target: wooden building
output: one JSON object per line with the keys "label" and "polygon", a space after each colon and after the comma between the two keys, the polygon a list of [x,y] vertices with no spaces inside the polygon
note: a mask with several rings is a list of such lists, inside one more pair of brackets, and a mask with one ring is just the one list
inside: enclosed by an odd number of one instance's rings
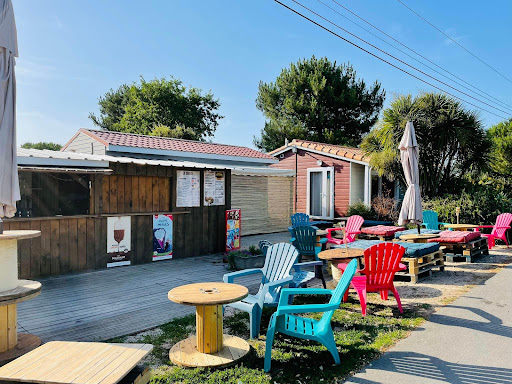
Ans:
{"label": "wooden building", "polygon": [[275,168],[295,170],[296,174],[294,189],[294,211],[307,213],[314,218],[323,219],[331,219],[346,215],[349,205],[360,201],[369,205],[373,196],[381,194],[383,186],[382,179],[370,168],[369,161],[360,149],[319,143],[302,140],[295,140],[269,153],[280,161],[270,166]]}
{"label": "wooden building", "polygon": [[[33,278],[107,267],[107,221],[108,217],[129,216],[131,225],[131,264],[151,263],[153,254],[153,214],[173,214],[173,258],[180,258],[225,251],[225,210],[231,208],[231,170],[222,166],[183,161],[138,159],[134,158],[27,149],[19,148],[18,153],[21,199],[18,203],[17,217],[5,220],[5,230],[33,229],[42,231],[41,237],[20,242],[19,249],[19,278]],[[181,171],[199,172],[200,178],[200,204],[190,207],[177,205],[177,174]],[[203,198],[205,173],[210,171],[221,172],[225,178],[225,199],[222,205],[207,205]]]}

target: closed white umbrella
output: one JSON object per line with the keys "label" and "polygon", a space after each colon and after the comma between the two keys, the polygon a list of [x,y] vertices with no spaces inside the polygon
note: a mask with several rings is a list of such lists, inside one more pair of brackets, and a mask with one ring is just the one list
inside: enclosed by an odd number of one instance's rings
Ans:
{"label": "closed white umbrella", "polygon": [[423,220],[421,198],[419,183],[419,154],[414,127],[412,122],[407,122],[403,136],[399,145],[401,161],[405,177],[408,187],[403,200],[399,220],[399,225],[404,225],[410,223],[418,225],[418,233],[419,227]]}
{"label": "closed white umbrella", "polygon": [[0,0],[0,217],[13,217],[16,211],[16,201],[20,200],[20,195],[17,169],[16,146],[16,129],[15,104],[16,100],[15,59],[18,55],[17,38],[16,28],[13,8],[11,0]]}

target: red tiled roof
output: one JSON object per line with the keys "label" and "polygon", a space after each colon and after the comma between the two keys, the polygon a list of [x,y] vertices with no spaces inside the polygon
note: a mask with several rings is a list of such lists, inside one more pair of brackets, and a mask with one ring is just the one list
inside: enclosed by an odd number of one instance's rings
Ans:
{"label": "red tiled roof", "polygon": [[99,130],[81,129],[80,131],[90,135],[106,145],[111,145],[163,150],[187,152],[216,155],[256,158],[266,160],[275,160],[275,158],[269,155],[247,147],[212,143],[190,140],[167,138],[126,133]]}
{"label": "red tiled roof", "polygon": [[273,155],[289,147],[301,147],[305,149],[310,149],[322,152],[328,155],[330,154],[350,159],[367,162],[370,160],[369,156],[365,156],[364,151],[359,148],[348,147],[337,145],[321,143],[310,141],[295,139],[293,139],[287,146],[283,146],[273,151],[269,152],[269,155]]}

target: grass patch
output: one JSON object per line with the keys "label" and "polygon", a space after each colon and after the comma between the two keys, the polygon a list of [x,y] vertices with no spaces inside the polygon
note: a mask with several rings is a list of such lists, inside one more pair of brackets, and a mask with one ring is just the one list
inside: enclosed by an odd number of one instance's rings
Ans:
{"label": "grass patch", "polygon": [[[395,304],[391,298],[389,305],[369,303],[369,313],[365,318],[361,316],[359,303],[352,301],[342,304],[332,317],[332,325],[342,364],[335,366],[331,355],[324,347],[316,343],[277,334],[272,351],[272,371],[268,374],[263,372],[266,326],[274,309],[266,308],[263,314],[260,339],[249,341],[253,349],[246,359],[239,365],[229,368],[216,370],[202,369],[185,369],[174,366],[169,362],[168,351],[172,345],[194,333],[195,329],[195,319],[194,315],[176,319],[160,327],[161,332],[142,336],[137,342],[151,343],[155,346],[152,357],[158,368],[153,370],[153,383],[207,384],[254,384],[291,383],[335,383],[346,377],[380,355],[424,321],[429,305],[423,304],[410,308],[404,308],[404,314],[399,314]],[[226,316],[224,323],[229,333],[247,339],[249,335],[248,314],[237,312],[232,316]],[[321,302],[326,297],[310,297],[306,299],[301,298],[301,302]],[[309,314],[310,317],[319,318],[322,314]]]}

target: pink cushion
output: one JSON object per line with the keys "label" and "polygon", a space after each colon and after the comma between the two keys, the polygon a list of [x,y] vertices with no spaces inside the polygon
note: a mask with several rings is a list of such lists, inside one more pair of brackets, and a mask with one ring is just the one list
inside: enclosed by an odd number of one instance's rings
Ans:
{"label": "pink cushion", "polygon": [[467,243],[480,237],[481,234],[479,232],[459,231],[444,231],[439,234],[439,237],[427,240],[429,242],[452,243]]}
{"label": "pink cushion", "polygon": [[406,229],[402,227],[392,226],[376,225],[378,226],[375,226],[363,228],[361,230],[362,233],[367,234],[383,236],[392,236],[397,232],[405,230]]}

